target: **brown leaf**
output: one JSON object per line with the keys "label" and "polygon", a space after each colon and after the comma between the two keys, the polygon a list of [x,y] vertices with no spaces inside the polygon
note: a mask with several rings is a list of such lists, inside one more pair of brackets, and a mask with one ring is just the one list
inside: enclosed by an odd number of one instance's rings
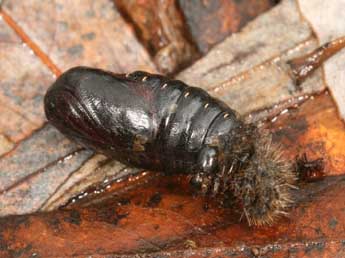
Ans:
{"label": "brown leaf", "polygon": [[[16,21],[26,33],[51,59],[61,70],[65,70],[73,66],[80,65],[87,65],[111,70],[115,72],[128,72],[137,69],[143,69],[154,72],[155,68],[151,62],[147,53],[135,38],[129,26],[127,26],[111,1],[105,0],[96,1],[88,0],[66,1],[53,1],[39,2],[32,0],[28,1],[12,0],[5,0],[2,4],[2,9]],[[30,15],[33,13],[37,15]]]}
{"label": "brown leaf", "polygon": [[[345,27],[340,18],[345,16],[345,1],[341,0],[326,1],[317,0],[319,1],[298,0],[301,12],[311,24],[321,44],[325,43],[333,39],[345,36]],[[324,64],[325,79],[335,99],[342,117],[345,118],[345,110],[344,71],[344,66],[345,50],[343,50],[330,60]]]}
{"label": "brown leaf", "polygon": [[159,72],[165,74],[171,74],[191,63],[193,61],[198,57],[198,52],[196,48],[192,43],[187,32],[182,15],[179,10],[175,0],[165,0],[161,1],[151,0],[137,1],[119,0],[115,0],[116,4],[125,17],[133,24],[137,35],[153,57],[153,59],[158,68]]}
{"label": "brown leaf", "polygon": [[0,29],[1,33],[0,42],[0,56],[1,60],[0,71],[1,78],[0,87],[0,133],[10,141],[16,142],[26,137],[31,134],[33,130],[39,127],[44,123],[43,104],[43,96],[46,90],[54,79],[52,74],[40,61],[9,27],[3,20],[0,20]]}
{"label": "brown leaf", "polygon": [[324,90],[325,86],[321,79],[322,75],[320,71],[304,83],[301,91],[297,89],[293,80],[284,66],[284,62],[294,57],[305,53],[316,47],[316,40],[312,35],[312,30],[299,14],[297,4],[293,1],[283,1],[282,3],[253,21],[239,33],[228,38],[214,48],[204,57],[189,68],[180,73],[177,78],[190,84],[199,86],[207,90],[213,95],[221,99],[233,108],[243,114],[270,107],[280,102],[303,95]]}
{"label": "brown leaf", "polygon": [[185,18],[186,22],[197,45],[202,53],[207,53],[211,47],[223,40],[232,33],[238,32],[243,27],[254,18],[260,14],[266,11],[276,4],[276,1],[265,0],[261,1],[249,0],[240,1],[232,0],[218,0],[208,1],[210,0],[198,1],[193,0],[187,1],[180,0],[178,1]]}
{"label": "brown leaf", "polygon": [[[54,73],[59,73],[60,69],[66,69],[73,65],[94,65],[120,72],[142,69],[154,71],[154,67],[144,49],[136,39],[131,29],[123,20],[111,2],[105,1],[60,2],[14,1],[2,1],[0,25],[0,54],[1,58],[0,73],[2,79],[0,83],[0,153],[3,155],[0,160],[0,183],[1,215],[29,213],[42,209],[51,209],[57,207],[89,185],[117,174],[122,175],[124,169],[122,163],[116,166],[112,163],[104,167],[101,172],[94,172],[102,158],[98,156],[86,162],[91,155],[90,151],[85,151],[69,141],[51,127],[42,127],[45,121],[43,109],[43,95],[55,77],[49,69],[54,68]],[[128,169],[128,175],[137,169]],[[112,39],[122,38],[120,42]],[[34,13],[38,15],[26,15]]]}
{"label": "brown leaf", "polygon": [[[70,142],[48,124],[37,130],[44,122],[41,100],[45,90],[53,78],[47,67],[55,66],[63,70],[82,61],[86,64],[123,72],[138,68],[154,70],[154,66],[128,24],[124,21],[110,1],[62,1],[42,2],[13,0],[3,2],[1,11],[4,18],[0,24],[0,53],[7,61],[0,63],[1,82],[0,97],[7,104],[0,107],[0,145],[4,154],[0,157],[0,199],[2,215],[20,214],[41,211],[49,212],[4,217],[0,219],[0,257],[53,257],[116,257],[120,255],[152,257],[256,257],[293,257],[342,256],[344,252],[343,212],[345,205],[342,195],[345,153],[342,147],[345,141],[344,126],[338,116],[335,104],[325,90],[326,86],[319,71],[301,85],[303,91],[298,91],[285,66],[285,61],[309,51],[317,46],[317,42],[308,23],[299,14],[295,0],[286,0],[270,11],[260,16],[241,31],[213,48],[206,56],[176,77],[191,84],[200,86],[220,98],[243,114],[251,114],[250,120],[261,121],[260,125],[272,131],[275,141],[282,144],[285,155],[293,160],[297,154],[306,152],[310,158],[324,158],[326,179],[309,184],[301,183],[296,196],[296,203],[289,218],[284,218],[272,227],[249,227],[241,217],[241,209],[232,203],[227,203],[228,207],[219,206],[218,200],[195,195],[184,176],[169,177],[124,166],[101,155],[97,155]],[[65,208],[57,210],[61,205],[68,203]],[[22,39],[30,48],[23,46]]]}

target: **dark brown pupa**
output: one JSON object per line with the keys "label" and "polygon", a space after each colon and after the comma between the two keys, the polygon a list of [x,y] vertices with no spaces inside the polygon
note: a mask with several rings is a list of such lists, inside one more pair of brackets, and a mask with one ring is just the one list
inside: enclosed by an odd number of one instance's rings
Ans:
{"label": "dark brown pupa", "polygon": [[[75,67],[62,74],[48,90],[44,100],[46,115],[49,121],[68,137],[85,146],[125,163],[150,170],[163,171],[168,174],[184,173],[192,176],[191,183],[200,186],[202,194],[221,194],[230,191],[237,199],[250,225],[272,224],[278,216],[284,215],[292,203],[291,194],[296,179],[293,167],[283,158],[278,146],[272,143],[270,136],[261,132],[252,124],[245,124],[235,111],[219,100],[212,97],[205,91],[199,88],[189,86],[178,80],[171,80],[164,76],[142,72],[136,72],[129,74],[115,74],[97,69],[82,67]],[[289,61],[284,67],[298,85],[324,61],[345,46],[345,38],[340,38],[319,48],[303,57]]]}
{"label": "dark brown pupa", "polygon": [[289,165],[282,158],[279,150],[271,141],[269,136],[260,134],[254,125],[244,123],[234,111],[222,102],[212,97],[202,89],[188,86],[181,81],[171,80],[163,76],[141,72],[135,72],[128,75],[114,74],[97,69],[82,67],[76,67],[62,74],[49,89],[45,97],[45,112],[49,121],[68,137],[85,146],[125,163],[154,171],[163,171],[168,174],[185,173],[193,176],[191,182],[200,186],[202,193],[220,194],[230,190],[241,204],[244,214],[250,224],[259,225],[272,223],[276,217],[285,213],[291,203],[290,194],[295,178]]}

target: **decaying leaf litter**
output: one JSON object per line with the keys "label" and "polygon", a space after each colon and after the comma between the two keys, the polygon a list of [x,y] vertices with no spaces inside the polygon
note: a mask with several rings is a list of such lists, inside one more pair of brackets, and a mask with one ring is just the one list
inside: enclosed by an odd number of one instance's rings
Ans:
{"label": "decaying leaf litter", "polygon": [[[310,137],[314,134],[318,135],[318,137],[321,137],[321,139],[328,139],[325,141],[329,143],[332,142],[334,137],[338,138],[336,139],[341,139],[342,125],[336,120],[333,122],[328,124],[333,128],[332,132],[334,133],[329,133],[325,134],[326,131],[327,133],[327,123],[321,123],[322,126],[318,127],[315,121],[315,115],[310,114],[312,123],[312,127],[313,129],[311,133],[305,140],[305,144],[309,143],[308,142],[308,137],[309,137],[309,141],[313,142],[314,137]],[[340,171],[333,174],[341,174],[341,170],[340,167],[342,157],[342,153],[340,149],[336,147],[332,149],[328,144],[324,144],[323,148],[321,143],[314,142],[311,146],[322,151],[331,151],[331,153],[325,156],[331,158],[329,159],[333,158],[333,160],[331,164],[327,164],[333,169],[329,173],[332,174],[332,171]],[[336,112],[335,112],[333,107],[331,106],[333,105],[331,100],[327,100],[330,98],[326,96],[322,96],[321,98],[316,98],[319,103],[328,103],[328,106],[326,110],[334,110],[330,113],[333,114],[335,118]],[[285,107],[289,106],[289,96],[291,95],[286,94],[285,98],[282,98],[284,104],[284,100],[287,104],[286,105],[282,105],[281,103],[278,108],[283,108],[282,111],[284,111]],[[317,244],[316,246],[326,246],[326,250],[329,245],[328,239],[331,239],[332,234],[329,235],[330,238],[325,239],[325,243],[321,241],[321,244]],[[304,100],[311,98],[301,93],[301,95],[296,94],[298,100],[298,96],[302,99]],[[285,5],[288,1],[285,1],[277,7],[269,12],[268,14],[273,11],[281,7],[284,2]],[[308,42],[315,42],[315,46],[317,45],[315,40],[311,37],[311,39],[305,41]],[[324,85],[321,85],[319,89],[321,91],[326,88],[325,87]],[[221,78],[220,82],[226,81],[228,77],[226,77],[222,79]],[[322,80],[314,80],[317,82],[316,85],[321,82],[322,83]],[[291,101],[292,105],[296,104],[295,99]],[[337,219],[338,223],[335,227],[336,229],[340,223],[338,222],[342,220]],[[338,216],[338,212],[334,212],[336,213],[333,213],[334,217]],[[280,73],[280,77],[277,78],[285,78],[285,74],[283,77]],[[266,67],[261,67],[256,71],[260,71],[261,68],[265,68]],[[329,218],[331,219],[329,220],[334,222],[334,218]],[[288,129],[293,131],[293,128],[288,127]],[[263,106],[268,107],[272,106],[273,105],[269,105],[265,106],[265,105]],[[302,249],[304,248],[302,245],[301,247],[297,247]],[[295,46],[299,44],[291,44]],[[333,225],[336,223],[332,223],[329,225]],[[311,50],[315,47],[310,47]],[[327,229],[326,228],[322,229],[327,231]],[[335,243],[338,241],[332,240]],[[286,79],[284,80],[290,82],[288,81],[290,80]],[[305,84],[308,85],[306,80]],[[252,23],[252,24],[256,22],[256,20]],[[303,43],[302,46],[306,46]],[[278,101],[274,103],[279,103],[279,101]],[[278,120],[279,121],[281,117],[279,117]],[[333,145],[333,147],[335,143],[333,141]],[[313,150],[313,148],[312,148],[308,150]],[[334,157],[338,157],[335,160]],[[334,244],[334,246],[337,246],[337,244]],[[285,250],[287,250],[290,248],[286,248]],[[285,51],[289,52],[288,49]],[[273,54],[271,57],[274,58]],[[284,250],[285,249],[283,248],[280,250]],[[302,124],[304,123],[300,122],[298,122]],[[339,128],[335,130],[334,131],[335,128]],[[333,134],[336,132],[338,134]],[[341,200],[338,202],[341,203]],[[341,234],[338,236],[341,237]],[[289,3],[291,4],[291,0]],[[241,76],[238,78],[242,78]],[[213,84],[211,85],[215,85],[217,84]],[[236,97],[233,99],[237,99]],[[264,112],[264,114],[268,114],[266,113]],[[323,137],[327,137],[326,138],[322,138]],[[202,242],[201,240],[198,242]],[[283,115],[286,114],[285,112]],[[313,246],[312,244],[309,245]],[[289,116],[289,114],[286,115]],[[322,106],[321,104],[319,105]],[[242,112],[245,113],[247,112]],[[279,129],[282,130],[284,129]],[[91,164],[93,163],[88,163]],[[123,167],[122,170],[123,172]],[[328,216],[323,216],[326,217]]]}

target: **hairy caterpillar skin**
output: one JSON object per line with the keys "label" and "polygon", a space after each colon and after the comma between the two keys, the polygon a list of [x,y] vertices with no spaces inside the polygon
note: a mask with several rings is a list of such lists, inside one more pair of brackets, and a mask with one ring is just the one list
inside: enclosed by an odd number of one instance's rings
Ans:
{"label": "hairy caterpillar skin", "polygon": [[127,75],[110,73],[102,70],[84,67],[75,67],[62,74],[48,90],[44,99],[46,116],[50,122],[68,137],[83,145],[127,164],[155,171],[163,171],[168,174],[183,173],[192,175],[191,183],[199,185],[202,193],[219,194],[230,190],[238,200],[249,223],[256,225],[271,224],[278,216],[285,214],[292,201],[290,191],[293,187],[295,177],[289,164],[281,158],[281,152],[271,141],[269,136],[260,133],[254,125],[244,123],[236,113],[224,103],[212,97],[205,91],[199,88],[189,86],[178,80],[170,80],[163,76],[141,72],[135,72]]}

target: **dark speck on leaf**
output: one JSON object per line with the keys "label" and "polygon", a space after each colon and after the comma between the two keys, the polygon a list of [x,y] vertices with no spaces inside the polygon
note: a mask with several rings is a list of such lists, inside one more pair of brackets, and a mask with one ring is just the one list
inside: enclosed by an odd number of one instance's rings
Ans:
{"label": "dark speck on leaf", "polygon": [[93,32],[88,33],[84,34],[81,36],[83,40],[93,40],[95,37],[97,35]]}
{"label": "dark speck on leaf", "polygon": [[82,54],[84,50],[84,47],[82,45],[78,44],[78,45],[73,46],[69,48],[67,49],[69,50],[67,50],[69,54],[74,56],[78,55],[78,56]]}
{"label": "dark speck on leaf", "polygon": [[131,203],[130,199],[124,198],[119,200],[117,201],[119,202],[117,202],[119,206],[127,205]]}
{"label": "dark speck on leaf", "polygon": [[181,211],[183,208],[183,204],[175,204],[177,205],[173,205],[171,208],[175,211]]}
{"label": "dark speck on leaf", "polygon": [[152,208],[158,206],[159,203],[161,202],[162,198],[160,193],[158,192],[156,193],[150,197],[149,202],[148,200],[147,206]]}
{"label": "dark speck on leaf", "polygon": [[91,18],[95,16],[95,11],[93,9],[91,9],[89,10],[84,14],[88,17]]}
{"label": "dark speck on leaf", "polygon": [[320,227],[317,227],[315,230],[316,233],[321,236],[324,234],[321,229]]}
{"label": "dark speck on leaf", "polygon": [[4,239],[3,240],[3,236],[4,235],[0,234],[0,251],[8,250],[6,249],[8,248],[6,243]]}
{"label": "dark speck on leaf", "polygon": [[66,216],[64,219],[64,221],[71,223],[71,224],[80,225],[81,220],[80,213],[76,210],[72,210],[69,214],[69,216]]}
{"label": "dark speck on leaf", "polygon": [[25,226],[23,227],[28,227],[30,225],[30,221],[28,217],[26,216],[14,216],[13,215],[12,220],[13,225],[15,228]]}
{"label": "dark speck on leaf", "polygon": [[52,219],[48,220],[49,225],[55,230],[53,231],[58,231],[60,227],[60,220],[57,218],[53,217]]}
{"label": "dark speck on leaf", "polygon": [[166,186],[166,188],[167,190],[172,192],[172,191],[176,190],[177,187],[176,184],[172,182],[168,182]]}
{"label": "dark speck on leaf", "polygon": [[336,227],[338,223],[337,219],[333,217],[334,218],[331,218],[329,222],[329,226],[331,229],[335,229],[335,227]]}
{"label": "dark speck on leaf", "polygon": [[12,256],[10,257],[25,257],[23,256],[28,257],[25,255],[32,251],[32,245],[30,244],[26,246],[25,247],[19,248],[12,252]]}
{"label": "dark speck on leaf", "polygon": [[117,212],[115,208],[109,207],[111,208],[106,208],[97,210],[97,220],[100,221],[115,225],[122,219],[127,217],[129,213],[119,214]]}
{"label": "dark speck on leaf", "polygon": [[62,31],[67,31],[69,26],[67,22],[63,21],[59,21],[57,25],[60,26],[58,28]]}

